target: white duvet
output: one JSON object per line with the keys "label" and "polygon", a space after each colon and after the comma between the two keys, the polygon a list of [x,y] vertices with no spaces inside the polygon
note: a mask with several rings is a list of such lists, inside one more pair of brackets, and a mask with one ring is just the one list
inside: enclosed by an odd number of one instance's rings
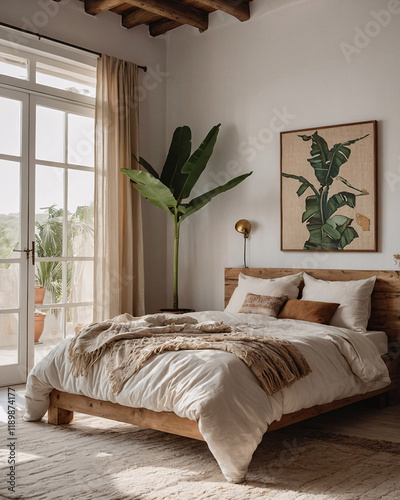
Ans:
{"label": "white duvet", "polygon": [[118,395],[112,394],[102,359],[92,367],[88,376],[76,378],[70,375],[71,366],[67,358],[68,339],[61,342],[31,371],[27,383],[25,420],[32,421],[40,420],[46,412],[49,404],[49,394],[53,388],[102,400],[112,401],[126,406],[141,407],[156,411],[169,411],[198,422],[199,429],[227,480],[233,482],[243,482],[253,453],[271,422],[280,419],[282,415],[319,404],[382,388],[391,383],[387,369],[373,343],[362,334],[340,328],[293,320],[279,320],[259,315],[225,313],[221,312],[201,312],[190,314],[200,321],[213,320],[226,322],[250,333],[263,334],[291,340],[304,355],[312,369],[312,373],[291,386],[271,396],[265,393],[256,378],[244,362],[227,352],[211,350],[168,352],[151,358],[142,369],[128,380],[123,389]]}

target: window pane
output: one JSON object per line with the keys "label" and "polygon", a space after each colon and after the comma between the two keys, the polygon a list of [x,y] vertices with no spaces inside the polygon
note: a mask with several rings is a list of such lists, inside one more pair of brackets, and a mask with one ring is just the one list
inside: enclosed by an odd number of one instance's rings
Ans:
{"label": "window pane", "polygon": [[20,239],[20,164],[15,162],[0,160],[0,179],[7,179],[7,182],[0,182],[0,258],[6,258],[15,257],[19,254],[12,253],[14,248],[18,248]]}
{"label": "window pane", "polygon": [[71,69],[67,69],[65,66],[59,67],[55,64],[54,65],[38,62],[36,66],[36,83],[71,92],[91,97],[95,97],[96,83],[94,70],[92,75],[85,75]]}
{"label": "window pane", "polygon": [[19,308],[19,264],[0,264],[0,309]]}
{"label": "window pane", "polygon": [[0,121],[0,153],[10,155],[21,156],[21,131],[22,109],[22,102],[4,97],[0,97],[0,115],[2,118]]}
{"label": "window pane", "polygon": [[90,117],[80,116],[82,115],[68,114],[68,163],[77,165],[94,166],[94,119]]}
{"label": "window pane", "polygon": [[[35,244],[36,256],[39,258],[55,258],[63,256],[63,229],[64,225],[63,200],[63,182],[64,174],[63,169],[41,166],[37,166],[36,171],[36,197],[35,220]],[[57,303],[62,301],[62,280],[63,266],[61,262],[57,261],[37,261],[35,272],[35,284],[46,289],[44,304]]]}
{"label": "window pane", "polygon": [[68,262],[68,282],[70,285],[69,287],[68,302],[91,302],[93,299],[93,262],[77,261],[79,262]]}
{"label": "window pane", "polygon": [[24,80],[28,80],[28,63],[27,59],[4,53],[0,53],[0,74]]}
{"label": "window pane", "polygon": [[63,300],[63,263],[59,261],[36,261],[35,270],[35,285],[45,289],[45,293],[43,301],[43,304],[50,304],[61,303]]}
{"label": "window pane", "polygon": [[36,309],[37,312],[45,314],[44,321],[44,328],[42,334],[40,338],[40,342],[46,342],[50,340],[54,340],[61,341],[63,338],[63,322],[64,308],[48,309],[42,308],[44,309]]}
{"label": "window pane", "polygon": [[67,337],[71,337],[75,336],[76,330],[81,329],[83,326],[93,322],[93,306],[87,306],[85,307],[72,307],[66,309],[67,321],[67,329],[66,331]]}
{"label": "window pane", "polygon": [[19,318],[19,314],[0,314],[0,365],[18,364],[18,335],[19,327],[18,322]]}
{"label": "window pane", "polygon": [[36,158],[42,160],[64,162],[65,160],[65,112],[40,106],[36,106]]}
{"label": "window pane", "polygon": [[50,167],[39,165],[36,166],[36,200],[35,207],[36,219],[39,214],[43,216],[50,217],[50,212],[49,207],[55,206],[55,208],[60,209],[64,206],[64,169],[55,167]]}
{"label": "window pane", "polygon": [[90,257],[94,255],[94,215],[93,211],[94,199],[94,174],[91,172],[69,170],[68,179],[68,256],[83,257]]}

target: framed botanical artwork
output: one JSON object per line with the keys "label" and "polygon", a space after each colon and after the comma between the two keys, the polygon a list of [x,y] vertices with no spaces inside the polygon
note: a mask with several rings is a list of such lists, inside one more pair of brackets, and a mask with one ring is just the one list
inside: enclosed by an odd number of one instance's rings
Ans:
{"label": "framed botanical artwork", "polygon": [[377,148],[377,121],[328,126],[281,132],[281,251],[377,251],[377,204],[376,200]]}

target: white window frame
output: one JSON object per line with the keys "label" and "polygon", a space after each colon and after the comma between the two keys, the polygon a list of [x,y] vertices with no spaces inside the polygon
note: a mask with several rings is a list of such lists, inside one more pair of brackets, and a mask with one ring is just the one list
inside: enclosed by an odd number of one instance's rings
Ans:
{"label": "white window frame", "polygon": [[[79,72],[89,78],[95,78],[98,55],[62,45],[45,39],[38,40],[36,36],[19,32],[0,25],[0,51],[9,54],[28,59],[28,79],[26,80],[0,74],[0,88],[25,94],[30,102],[29,121],[24,126],[29,127],[29,152],[25,158],[29,158],[30,171],[29,194],[26,199],[34,200],[35,194],[35,132],[35,114],[33,110],[38,103],[54,103],[54,109],[63,109],[73,113],[94,116],[95,98],[77,93],[36,83],[36,63],[40,62],[50,65],[55,65],[67,72],[79,68]],[[20,361],[26,361],[28,373],[34,364],[33,323],[34,299],[32,292],[27,305],[28,328],[20,329],[19,344]],[[34,240],[34,224],[35,214],[34,209],[29,211],[29,242]],[[93,261],[95,257],[91,258],[67,256],[55,259],[69,262],[78,261]],[[29,288],[33,290],[35,271],[34,266],[28,265],[28,278]],[[71,168],[83,171],[94,171],[94,167],[63,164],[62,168]],[[64,309],[75,306],[92,306],[93,302],[71,303],[61,303]],[[66,334],[66,324],[64,311],[63,338]],[[45,161],[37,162],[46,165]],[[39,308],[45,309],[47,304]],[[84,109],[84,113],[78,112]],[[54,306],[59,308],[60,304]]]}
{"label": "white window frame", "polygon": [[[27,282],[27,276],[31,260],[27,260],[25,253],[16,253],[14,257],[5,259],[0,259],[0,263],[11,264],[15,263],[19,265],[19,278],[18,282],[19,290],[19,306],[8,309],[2,309],[2,314],[19,314],[19,320],[18,322],[19,334],[17,341],[17,351],[18,355],[17,362],[10,365],[0,366],[0,380],[8,380],[12,383],[20,383],[21,378],[26,378],[31,361],[29,353],[33,351],[33,330],[31,333],[28,323],[28,318],[33,316],[33,305],[28,305],[27,294],[22,292]],[[21,128],[21,139],[22,139],[20,155],[10,155],[0,154],[0,159],[19,162],[20,166],[20,219],[21,223],[20,230],[20,249],[28,247],[28,221],[25,215],[28,210],[28,173],[29,167],[28,163],[29,151],[28,137],[29,115],[29,96],[25,93],[19,92],[18,90],[2,89],[1,96],[6,98],[18,100],[22,103]]]}
{"label": "white window frame", "polygon": [[[94,262],[94,255],[91,257],[76,257],[66,255],[65,243],[67,240],[67,212],[68,190],[68,180],[67,176],[69,171],[74,170],[94,173],[94,167],[89,167],[84,165],[68,164],[68,158],[67,123],[65,123],[65,145],[66,159],[62,162],[35,159],[35,141],[36,107],[41,106],[83,116],[89,116],[94,118],[94,109],[56,99],[50,96],[32,96],[30,104],[30,141],[31,141],[29,162],[30,166],[30,199],[35,200],[36,174],[36,165],[39,165],[58,168],[63,170],[64,205],[59,208],[63,208],[63,237],[64,245],[62,257],[48,258],[36,258],[37,262],[44,261],[51,262],[63,262],[63,301],[59,303],[41,305],[38,309],[45,311],[51,309],[64,309],[62,330],[63,340],[67,337],[65,314],[66,309],[73,307],[80,307],[93,306],[93,302],[67,302],[66,297],[66,291],[67,287],[66,278],[66,271],[65,267],[68,262]],[[29,228],[32,232],[29,237],[29,241],[35,240],[35,214],[33,208],[30,212]],[[30,277],[29,288],[33,288],[32,283],[35,279],[35,271],[34,266],[30,266]]]}
{"label": "white window frame", "polygon": [[0,26],[0,51],[12,55],[28,59],[28,80],[24,80],[4,75],[0,75],[0,84],[17,89],[22,89],[41,94],[50,95],[94,107],[95,99],[96,98],[36,83],[36,62],[40,62],[48,65],[55,65],[67,72],[79,67],[80,72],[88,78],[96,78],[96,70],[98,55],[85,52],[81,50],[65,46],[45,39],[39,41],[36,36],[18,32],[14,30]]}

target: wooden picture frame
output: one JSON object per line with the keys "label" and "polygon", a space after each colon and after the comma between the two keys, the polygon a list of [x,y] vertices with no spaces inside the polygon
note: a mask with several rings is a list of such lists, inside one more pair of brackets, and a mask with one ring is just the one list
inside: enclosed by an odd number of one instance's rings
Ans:
{"label": "wooden picture frame", "polygon": [[377,121],[372,121],[362,122],[281,132],[281,251],[358,251],[377,252]]}

